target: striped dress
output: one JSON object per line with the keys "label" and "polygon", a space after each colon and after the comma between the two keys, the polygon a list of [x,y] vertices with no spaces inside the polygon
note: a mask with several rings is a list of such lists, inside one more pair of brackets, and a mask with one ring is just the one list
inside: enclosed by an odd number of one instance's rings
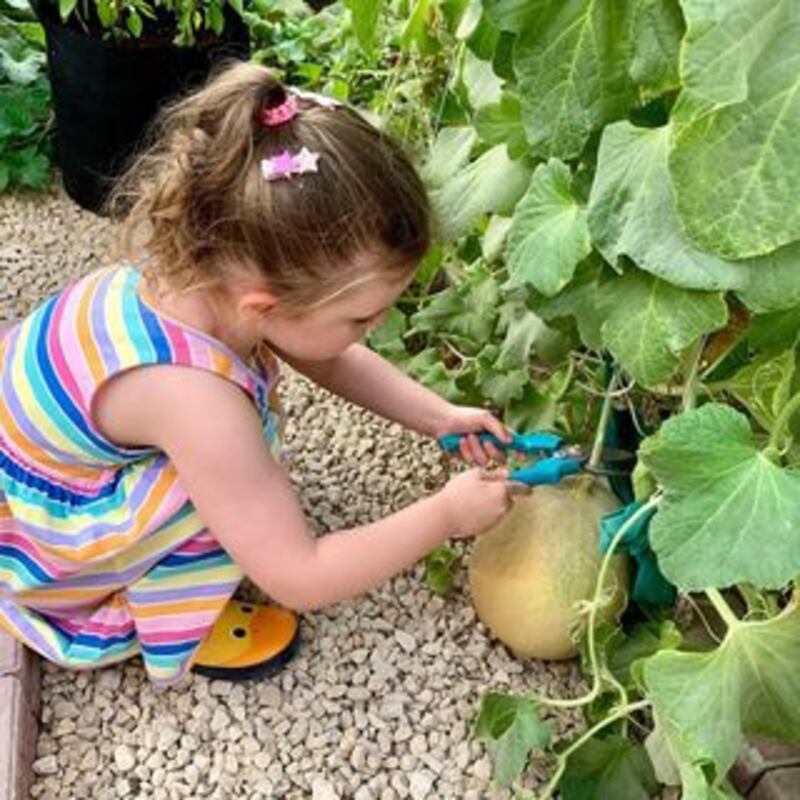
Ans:
{"label": "striped dress", "polygon": [[10,330],[0,342],[0,626],[46,658],[69,669],[97,668],[140,654],[151,680],[165,685],[179,680],[189,668],[196,650],[242,578],[242,572],[203,525],[169,460],[155,448],[123,448],[107,440],[91,421],[90,408],[99,388],[111,377],[135,366],[173,364],[211,371],[239,385],[252,399],[262,420],[265,437],[275,455],[279,456],[279,412],[274,388],[278,378],[278,361],[264,347],[246,364],[220,341],[156,312],[144,294],[139,270],[123,266],[100,270],[67,287]]}

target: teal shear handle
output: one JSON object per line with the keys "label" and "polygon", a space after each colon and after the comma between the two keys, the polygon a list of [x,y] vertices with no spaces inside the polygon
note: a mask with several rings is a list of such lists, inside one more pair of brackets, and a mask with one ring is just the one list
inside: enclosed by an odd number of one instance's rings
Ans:
{"label": "teal shear handle", "polygon": [[[478,433],[478,439],[483,443],[491,443],[500,450],[512,450],[532,455],[555,452],[561,445],[562,438],[556,434],[544,433],[521,434],[513,433],[510,442],[505,442],[490,433]],[[445,452],[454,453],[459,451],[462,439],[471,434],[448,434],[438,438],[439,445]]]}
{"label": "teal shear handle", "polygon": [[[491,443],[500,450],[514,450],[539,459],[509,473],[508,480],[532,486],[547,484],[558,484],[564,477],[581,472],[586,459],[567,450],[560,450],[562,439],[556,434],[549,433],[513,434],[510,442],[505,442],[490,433],[482,433],[477,436],[482,443]],[[450,453],[458,452],[462,440],[467,434],[449,434],[439,437],[439,444],[444,451]]]}
{"label": "teal shear handle", "polygon": [[509,480],[532,486],[548,484],[558,484],[564,477],[580,473],[583,468],[583,463],[585,459],[573,457],[560,457],[556,456],[535,462],[524,467],[513,471],[509,475]]}

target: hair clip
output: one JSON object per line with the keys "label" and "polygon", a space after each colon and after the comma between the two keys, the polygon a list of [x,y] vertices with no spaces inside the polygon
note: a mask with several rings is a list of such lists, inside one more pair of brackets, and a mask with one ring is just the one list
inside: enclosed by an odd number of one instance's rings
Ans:
{"label": "hair clip", "polygon": [[299,110],[296,97],[292,94],[287,94],[282,103],[274,107],[262,109],[260,117],[262,124],[267,127],[275,127],[285,123],[291,120],[298,114]]}
{"label": "hair clip", "polygon": [[332,109],[339,107],[343,105],[340,101],[328,96],[300,89],[292,86],[289,90],[292,94],[302,99],[313,102],[322,107]]}
{"label": "hair clip", "polygon": [[285,150],[277,155],[261,160],[261,168],[264,179],[268,181],[275,181],[290,178],[295,175],[313,172],[318,172],[318,166],[319,154],[310,151],[304,146],[300,151],[295,153]]}

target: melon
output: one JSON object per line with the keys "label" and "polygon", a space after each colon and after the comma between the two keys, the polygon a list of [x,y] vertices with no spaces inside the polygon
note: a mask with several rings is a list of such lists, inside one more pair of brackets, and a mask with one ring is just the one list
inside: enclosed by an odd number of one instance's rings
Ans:
{"label": "melon", "polygon": [[[530,495],[515,499],[513,509],[495,526],[476,540],[469,563],[469,587],[477,615],[495,637],[505,644],[518,657],[557,660],[573,657],[577,651],[574,635],[581,620],[576,604],[593,597],[602,558],[599,543],[600,517],[620,506],[619,501],[604,485],[587,475],[563,480],[558,486],[536,486]],[[618,618],[627,600],[628,566],[626,556],[613,556],[604,582],[611,601],[603,608],[602,617]]]}

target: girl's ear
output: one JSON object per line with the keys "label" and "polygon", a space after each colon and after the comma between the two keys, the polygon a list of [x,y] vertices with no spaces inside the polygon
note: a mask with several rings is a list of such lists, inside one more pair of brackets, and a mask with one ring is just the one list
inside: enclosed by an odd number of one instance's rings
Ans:
{"label": "girl's ear", "polygon": [[255,289],[247,291],[240,296],[238,303],[239,312],[243,314],[247,314],[259,316],[263,316],[279,304],[279,299],[275,294],[265,289]]}

